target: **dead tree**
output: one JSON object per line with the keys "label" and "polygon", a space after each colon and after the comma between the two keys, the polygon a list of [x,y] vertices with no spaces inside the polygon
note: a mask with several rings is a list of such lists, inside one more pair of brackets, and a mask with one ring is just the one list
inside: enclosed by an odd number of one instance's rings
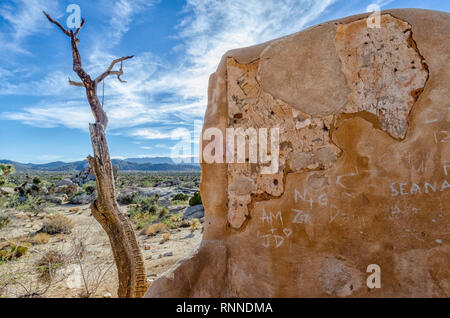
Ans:
{"label": "dead tree", "polygon": [[[133,58],[133,56],[126,56],[113,61],[105,72],[94,79],[84,71],[79,51],[77,47],[79,43],[78,35],[85,22],[84,18],[76,31],[65,29],[61,24],[50,17],[47,13],[43,12],[49,21],[57,26],[70,38],[73,58],[73,69],[82,82],[68,81],[71,85],[85,88],[88,101],[95,119],[95,123],[89,125],[94,157],[89,156],[88,160],[96,178],[98,198],[91,206],[92,214],[106,232],[109,238],[118,272],[119,284],[118,297],[142,297],[145,293],[148,286],[143,258],[133,230],[127,219],[120,211],[114,193],[115,186],[114,184],[113,169],[108,148],[105,132],[109,121],[97,94],[97,86],[110,75],[116,75],[119,81],[124,82],[121,78],[123,72],[122,65],[123,61]],[[112,70],[117,63],[120,63],[120,70]]]}

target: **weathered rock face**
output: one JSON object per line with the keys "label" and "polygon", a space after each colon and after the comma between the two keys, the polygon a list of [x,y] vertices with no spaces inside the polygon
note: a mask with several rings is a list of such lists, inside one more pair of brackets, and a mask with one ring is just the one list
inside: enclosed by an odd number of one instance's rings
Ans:
{"label": "weathered rock face", "polygon": [[[223,58],[216,73],[210,77],[209,102],[203,131],[217,127],[227,137],[226,128],[240,129],[237,135],[254,137],[254,132],[266,127],[269,141],[278,140],[279,148],[269,150],[270,154],[278,153],[277,170],[267,174],[268,162],[253,163],[251,147],[242,154],[239,163],[203,163],[201,191],[205,212],[204,235],[200,249],[152,284],[146,295],[153,297],[450,297],[450,90],[448,85],[450,78],[450,14],[423,10],[391,10],[382,12],[381,28],[369,28],[366,22],[367,14],[322,24],[299,33],[254,47],[228,52]],[[212,149],[216,158],[236,155],[237,150],[228,146],[223,152],[216,136],[214,140],[216,147],[203,135],[203,155]],[[365,271],[372,264],[380,265],[381,273],[381,288],[369,288],[366,281],[370,274]],[[270,135],[269,130],[275,126],[279,129],[279,135]],[[262,143],[257,133],[258,147]]]}

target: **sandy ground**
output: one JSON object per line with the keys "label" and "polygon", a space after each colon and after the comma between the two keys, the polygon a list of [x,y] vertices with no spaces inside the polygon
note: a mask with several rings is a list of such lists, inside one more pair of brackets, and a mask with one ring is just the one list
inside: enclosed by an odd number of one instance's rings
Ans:
{"label": "sandy ground", "polygon": [[[17,297],[32,292],[40,293],[46,291],[41,297],[85,297],[87,289],[93,294],[89,297],[117,297],[117,274],[107,235],[92,216],[88,205],[78,206],[64,205],[50,208],[49,213],[60,213],[73,220],[75,225],[71,234],[64,235],[60,234],[52,236],[48,243],[39,245],[33,245],[27,254],[13,261],[7,261],[0,265],[0,297]],[[137,235],[138,241],[142,251],[146,267],[148,281],[153,281],[170,268],[177,262],[199,246],[203,232],[199,228],[192,233],[190,228],[169,229],[170,237],[169,241],[163,241],[163,233],[150,237],[143,235]],[[11,211],[13,216],[10,223],[0,230],[0,242],[24,240],[29,242],[29,236],[42,228],[46,213],[35,217],[30,213]],[[51,284],[39,278],[38,267],[36,263],[47,251],[55,251],[64,255],[64,264],[56,270]],[[81,244],[85,247],[81,258],[75,257],[77,248]],[[120,208],[125,212],[127,208],[124,206]]]}

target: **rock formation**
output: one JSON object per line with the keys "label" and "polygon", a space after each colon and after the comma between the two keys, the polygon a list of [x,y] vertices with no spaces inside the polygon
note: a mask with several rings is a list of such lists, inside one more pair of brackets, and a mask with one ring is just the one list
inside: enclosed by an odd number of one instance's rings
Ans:
{"label": "rock formation", "polygon": [[[201,192],[205,209],[204,235],[200,248],[151,285],[146,297],[450,297],[450,91],[449,87],[450,39],[450,13],[415,10],[383,10],[380,28],[369,28],[366,14],[321,24],[296,34],[253,47],[226,52],[215,74],[210,77],[209,96],[202,143],[203,155]],[[262,154],[247,148],[236,164],[224,159],[238,152],[227,138],[225,152],[220,143],[227,136],[228,128],[234,128],[237,135],[261,145],[261,135],[269,135],[268,145],[277,140],[279,147]],[[378,265],[381,272],[381,289],[366,283],[372,263]],[[273,154],[278,153],[277,169],[267,174],[269,162],[251,160]],[[210,150],[215,162],[204,160]],[[222,134],[206,134],[214,127]],[[278,127],[278,133],[270,134],[269,129]]]}

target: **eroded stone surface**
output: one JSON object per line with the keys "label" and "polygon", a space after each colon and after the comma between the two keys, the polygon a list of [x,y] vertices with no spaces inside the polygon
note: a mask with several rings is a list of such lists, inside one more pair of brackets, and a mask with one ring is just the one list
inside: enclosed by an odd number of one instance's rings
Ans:
{"label": "eroded stone surface", "polygon": [[[155,282],[148,292],[149,296],[187,297],[193,295],[235,297],[450,297],[449,243],[450,221],[450,107],[449,71],[450,49],[450,17],[448,13],[419,10],[392,10],[383,12],[383,27],[378,30],[366,30],[364,15],[333,21],[266,44],[227,53],[210,81],[209,102],[205,118],[205,128],[218,127],[224,134],[227,127],[246,129],[280,127],[280,164],[277,173],[266,175],[259,174],[264,165],[245,163],[250,153],[245,153],[244,164],[203,163],[201,191],[205,208],[204,245],[199,252],[177,266],[167,276]],[[370,263],[381,267],[381,289],[371,289],[366,284]],[[303,73],[312,83],[298,83]],[[336,93],[326,93],[333,86]],[[426,60],[427,70],[422,64],[422,59]],[[303,44],[313,40],[311,47]]]}
{"label": "eroded stone surface", "polygon": [[344,112],[352,112],[365,111],[375,114],[379,118],[382,128],[395,138],[405,138],[408,126],[408,116],[414,103],[422,91],[428,78],[425,61],[419,53],[414,43],[411,25],[404,21],[395,18],[390,15],[381,15],[381,28],[368,28],[366,20],[361,20],[345,24],[339,24],[335,42],[342,65],[342,69],[346,77],[348,85],[352,91]]}
{"label": "eroded stone surface", "polygon": [[[228,220],[233,228],[240,229],[248,216],[248,206],[256,195],[265,195],[273,197],[280,197],[284,191],[284,175],[292,170],[299,171],[306,169],[323,169],[329,166],[336,160],[340,150],[330,142],[329,132],[331,127],[332,115],[321,118],[313,118],[309,115],[295,109],[278,99],[263,91],[258,79],[259,59],[249,64],[239,64],[234,58],[227,58],[228,123],[228,127],[241,130],[243,136],[246,131],[250,135],[249,129],[255,130],[254,138],[258,138],[257,134],[261,128],[267,128],[268,152],[271,144],[270,129],[274,127],[279,128],[279,168],[277,172],[272,174],[261,174],[261,168],[268,165],[251,159],[248,146],[246,150],[244,163],[237,163],[238,153],[237,147],[238,141],[236,137],[234,143],[234,151],[229,147],[228,151],[237,162],[228,165]],[[296,161],[300,157],[305,158],[304,160]],[[258,145],[258,139],[253,144]]]}

